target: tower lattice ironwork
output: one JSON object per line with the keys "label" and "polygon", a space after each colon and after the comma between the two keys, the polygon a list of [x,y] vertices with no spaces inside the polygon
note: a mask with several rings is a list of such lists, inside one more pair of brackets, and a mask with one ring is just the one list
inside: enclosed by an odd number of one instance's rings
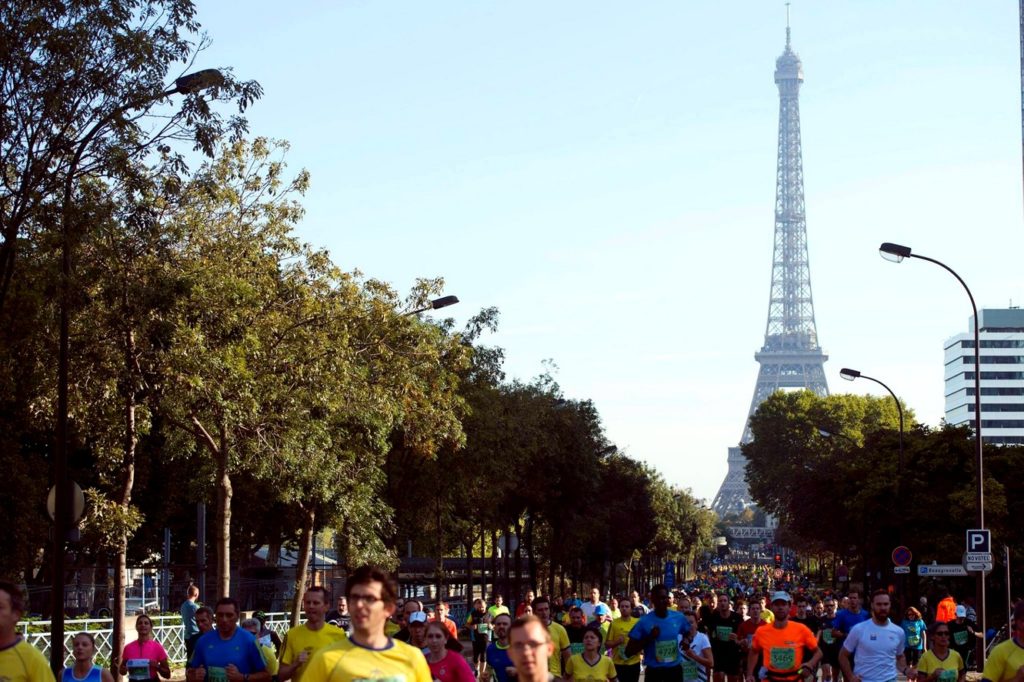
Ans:
{"label": "tower lattice ironwork", "polygon": [[[827,358],[818,343],[811,288],[807,242],[799,108],[799,91],[803,78],[802,63],[791,47],[791,32],[787,24],[785,50],[776,61],[775,79],[780,95],[774,250],[770,298],[764,345],[754,356],[761,366],[740,444],[752,441],[749,418],[769,395],[780,389],[809,389],[822,396],[829,394],[823,366]],[[745,477],[746,459],[740,447],[729,447],[727,474],[711,506],[721,519],[731,512],[741,512],[752,504]]]}

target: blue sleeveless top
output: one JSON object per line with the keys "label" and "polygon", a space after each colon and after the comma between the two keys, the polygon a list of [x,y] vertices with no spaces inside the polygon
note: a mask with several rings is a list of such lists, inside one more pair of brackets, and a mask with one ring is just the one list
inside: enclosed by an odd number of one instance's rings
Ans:
{"label": "blue sleeveless top", "polygon": [[102,668],[94,664],[91,669],[84,678],[79,678],[74,675],[73,667],[67,667],[62,671],[61,682],[102,682],[101,671],[102,673]]}

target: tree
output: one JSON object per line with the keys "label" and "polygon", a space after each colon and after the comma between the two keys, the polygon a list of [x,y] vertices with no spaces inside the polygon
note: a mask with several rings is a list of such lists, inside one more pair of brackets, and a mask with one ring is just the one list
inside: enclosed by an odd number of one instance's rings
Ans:
{"label": "tree", "polygon": [[109,178],[131,182],[140,168],[133,162],[158,147],[173,158],[177,169],[184,170],[184,156],[170,152],[169,140],[191,139],[197,148],[211,155],[219,138],[226,132],[239,133],[246,128],[242,117],[225,118],[211,108],[209,100],[237,101],[241,110],[262,94],[258,83],[236,81],[228,70],[222,70],[223,79],[211,91],[187,91],[179,110],[162,105],[169,75],[174,68],[189,69],[208,41],[193,42],[199,28],[192,0],[98,0],[70,3],[59,0],[15,0],[0,7],[0,33],[5,50],[0,51],[0,72],[4,106],[0,110],[0,248],[0,311],[5,307],[22,241],[35,242],[54,226],[52,207],[68,189],[74,191],[78,177]]}

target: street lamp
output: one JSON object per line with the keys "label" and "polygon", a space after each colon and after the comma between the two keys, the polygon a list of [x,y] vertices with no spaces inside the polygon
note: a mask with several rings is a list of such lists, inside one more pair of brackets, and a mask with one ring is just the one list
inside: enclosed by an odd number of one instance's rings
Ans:
{"label": "street lamp", "polygon": [[61,267],[59,309],[59,333],[56,422],[56,438],[54,462],[55,493],[54,558],[54,572],[52,585],[51,666],[57,675],[64,666],[64,574],[65,568],[64,545],[70,522],[71,483],[67,474],[69,365],[69,331],[72,239],[70,233],[69,217],[78,166],[87,149],[102,129],[127,110],[139,108],[177,93],[189,94],[224,84],[224,74],[213,68],[179,77],[172,87],[160,93],[122,104],[100,119],[83,137],[71,159],[66,174],[63,192],[61,216]]}
{"label": "street lamp", "polygon": [[[890,243],[882,243],[879,248],[881,256],[887,260],[898,263],[907,258],[915,258],[936,264],[954,276],[968,294],[973,314],[974,352],[974,390],[976,458],[976,510],[977,528],[985,529],[984,518],[983,449],[980,374],[980,323],[974,298],[969,288],[962,278],[951,268],[938,260],[912,253],[911,247]],[[985,612],[985,574],[981,570],[976,577],[976,596],[978,617],[983,633],[986,627]],[[983,666],[985,658],[984,640],[978,644],[978,659]]]}
{"label": "street lamp", "polygon": [[410,316],[430,310],[434,310],[450,306],[459,303],[457,296],[451,295],[432,300],[427,306],[404,313],[403,316]]}
{"label": "street lamp", "polygon": [[839,375],[845,380],[852,381],[861,378],[875,382],[887,390],[894,400],[899,414],[899,452],[898,467],[897,494],[898,500],[901,493],[901,486],[903,477],[904,461],[904,415],[900,401],[894,392],[883,382],[875,378],[863,374],[859,371],[847,368],[842,368]]}

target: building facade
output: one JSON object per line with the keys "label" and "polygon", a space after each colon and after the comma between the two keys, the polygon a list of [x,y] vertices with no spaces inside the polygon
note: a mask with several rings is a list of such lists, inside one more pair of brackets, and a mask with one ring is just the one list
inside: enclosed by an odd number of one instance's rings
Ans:
{"label": "building facade", "polygon": [[[1017,308],[983,309],[979,311],[981,379],[982,431],[983,442],[995,444],[1024,444],[1024,310]],[[967,331],[948,339],[945,344],[945,421],[952,425],[973,425],[975,417],[973,317]]]}

